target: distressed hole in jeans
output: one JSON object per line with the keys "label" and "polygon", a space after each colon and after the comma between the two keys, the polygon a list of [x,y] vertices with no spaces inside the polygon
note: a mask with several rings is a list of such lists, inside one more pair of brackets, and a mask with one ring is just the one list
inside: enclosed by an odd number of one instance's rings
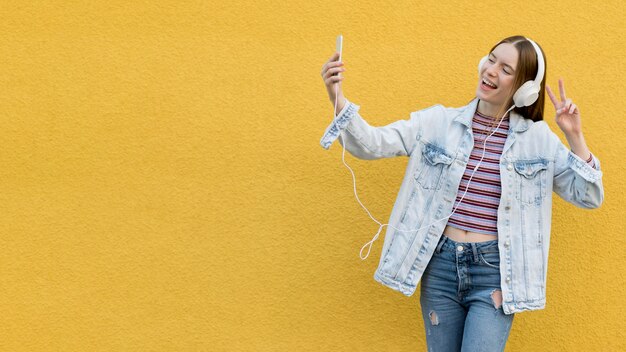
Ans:
{"label": "distressed hole in jeans", "polygon": [[438,317],[435,311],[430,311],[429,314],[430,319],[431,323],[431,325],[438,325],[439,323]]}
{"label": "distressed hole in jeans", "polygon": [[502,294],[501,290],[497,289],[494,289],[491,293],[491,297],[495,308],[498,309],[501,307],[502,303]]}

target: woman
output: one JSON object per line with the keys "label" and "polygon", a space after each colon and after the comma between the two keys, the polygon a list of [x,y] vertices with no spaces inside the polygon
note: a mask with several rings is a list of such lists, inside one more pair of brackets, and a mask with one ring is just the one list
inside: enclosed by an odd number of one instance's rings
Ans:
{"label": "woman", "polygon": [[[321,72],[331,101],[340,111],[326,130],[320,142],[325,149],[336,139],[354,156],[365,160],[403,155],[409,157],[406,173],[390,217],[380,261],[374,279],[410,297],[420,282],[420,300],[429,351],[500,351],[504,349],[515,313],[545,308],[545,290],[551,223],[552,191],[570,203],[583,208],[599,208],[604,196],[599,160],[589,151],[583,136],[579,109],[566,95],[563,81],[559,80],[560,102],[545,84],[545,57],[538,44],[522,36],[511,36],[497,43],[480,62],[476,96],[465,107],[453,108],[436,105],[410,114],[410,118],[379,127],[370,126],[358,113],[359,106],[347,100],[342,93],[339,73],[346,71],[336,52],[324,65]],[[566,147],[543,120],[544,86],[556,110],[556,123],[566,136],[570,149]]]}

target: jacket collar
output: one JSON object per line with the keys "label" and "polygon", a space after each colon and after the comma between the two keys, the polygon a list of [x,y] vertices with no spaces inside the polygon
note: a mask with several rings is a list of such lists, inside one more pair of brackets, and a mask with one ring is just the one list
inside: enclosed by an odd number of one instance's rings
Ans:
{"label": "jacket collar", "polygon": [[[477,108],[478,102],[479,100],[476,96],[473,100],[460,111],[460,114],[455,117],[454,120],[464,125],[470,129],[472,126],[472,120]],[[524,118],[513,110],[509,111],[509,130],[516,132],[522,132],[528,129],[534,122],[532,120]]]}

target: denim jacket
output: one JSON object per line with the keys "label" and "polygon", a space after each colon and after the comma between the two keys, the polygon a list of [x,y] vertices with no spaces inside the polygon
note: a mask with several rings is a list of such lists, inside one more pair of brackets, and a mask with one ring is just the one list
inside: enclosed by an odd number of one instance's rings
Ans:
{"label": "denim jacket", "polygon": [[[372,127],[358,114],[359,106],[349,101],[326,129],[319,143],[327,150],[336,138],[355,157],[368,160],[398,156],[409,156],[407,168],[388,222],[401,232],[388,225],[378,266],[374,274],[375,280],[407,296],[413,295],[448,221],[435,221],[451,214],[462,177],[465,171],[474,142],[472,131],[472,121],[479,99],[475,98],[467,105],[459,108],[445,107],[439,104],[411,113],[409,119],[397,121],[382,127]],[[582,208],[598,208],[603,201],[604,193],[599,160],[592,154],[597,170],[588,164],[563,144],[545,121],[534,122],[511,110],[508,135],[500,159],[501,197],[497,212],[498,245],[500,254],[500,271],[504,313],[508,314],[545,308],[547,269],[550,238],[553,191],[566,201]]]}

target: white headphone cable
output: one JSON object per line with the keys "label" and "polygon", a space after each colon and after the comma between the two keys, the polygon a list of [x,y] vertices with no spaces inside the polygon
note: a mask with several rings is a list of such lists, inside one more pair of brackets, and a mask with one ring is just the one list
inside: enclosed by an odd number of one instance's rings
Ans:
{"label": "white headphone cable", "polygon": [[[491,134],[483,140],[483,152],[480,160],[473,170],[469,179],[462,197],[461,198],[454,209],[452,210],[451,214],[432,223],[426,226],[423,226],[417,229],[411,230],[401,230],[389,224],[383,224],[374,218],[369,211],[362,203],[358,197],[356,189],[356,179],[353,171],[345,161],[345,146],[346,140],[343,136],[343,131],[337,126],[336,122],[333,122],[337,128],[343,140],[342,162],[350,171],[352,175],[354,188],[353,188],[355,196],[360,205],[361,205],[373,221],[380,225],[378,230],[374,237],[361,248],[360,257],[363,261],[368,257],[374,241],[376,241],[380,233],[385,225],[388,225],[400,232],[409,232],[418,231],[426,227],[428,227],[442,220],[449,218],[455,211],[461,203],[469,187],[472,178],[482,161],[484,157],[486,149],[486,140],[493,135],[497,130],[507,113],[515,107],[513,104],[504,114],[497,126]],[[339,83],[335,83],[335,108],[333,121],[335,121],[337,116],[337,102],[338,98],[337,93]],[[362,256],[363,249],[369,244],[369,248],[366,257]]]}

